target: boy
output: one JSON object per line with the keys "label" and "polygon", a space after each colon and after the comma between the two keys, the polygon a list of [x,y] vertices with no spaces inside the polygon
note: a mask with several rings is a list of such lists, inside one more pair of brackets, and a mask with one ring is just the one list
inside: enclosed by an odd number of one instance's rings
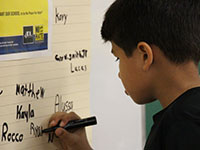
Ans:
{"label": "boy", "polygon": [[[200,0],[116,0],[111,6],[106,13],[101,32],[104,40],[112,42],[112,52],[119,62],[119,76],[122,81],[128,95],[138,104],[145,104],[157,100],[159,100],[164,109],[154,116],[154,124],[145,146],[144,150],[199,150],[200,144],[199,140],[200,136],[200,80],[198,70],[198,63],[200,59]],[[86,137],[84,129],[80,129],[73,133],[70,133],[60,128],[55,131],[62,144],[64,150],[91,150]],[[57,113],[52,116],[50,126],[56,125],[59,120],[62,120],[61,126],[65,125],[70,119],[80,119],[77,115],[73,113],[68,114],[62,113]]]}

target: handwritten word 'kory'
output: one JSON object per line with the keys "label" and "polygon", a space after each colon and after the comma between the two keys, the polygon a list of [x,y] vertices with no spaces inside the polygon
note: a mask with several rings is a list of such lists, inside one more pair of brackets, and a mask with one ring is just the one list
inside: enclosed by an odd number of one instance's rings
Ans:
{"label": "handwritten word 'kory'", "polygon": [[67,21],[68,15],[66,13],[62,13],[58,12],[58,8],[55,8],[55,21],[56,25],[58,23],[63,23],[65,25]]}

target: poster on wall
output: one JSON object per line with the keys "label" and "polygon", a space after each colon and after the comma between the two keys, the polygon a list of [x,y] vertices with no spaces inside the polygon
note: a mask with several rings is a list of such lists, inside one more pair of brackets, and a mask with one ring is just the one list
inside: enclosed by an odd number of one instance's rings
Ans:
{"label": "poster on wall", "polygon": [[51,42],[51,19],[50,17],[52,12],[51,8],[52,6],[50,1],[46,0],[11,0],[7,1],[1,1],[0,4],[0,60],[10,60],[28,58],[43,56],[50,55],[51,53],[50,40]]}

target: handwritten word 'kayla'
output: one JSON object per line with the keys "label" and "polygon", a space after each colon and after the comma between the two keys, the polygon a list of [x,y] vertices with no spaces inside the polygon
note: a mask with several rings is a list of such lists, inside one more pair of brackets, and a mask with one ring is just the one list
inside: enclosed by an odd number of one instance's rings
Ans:
{"label": "handwritten word 'kayla'", "polygon": [[16,119],[26,119],[26,122],[28,122],[30,118],[33,118],[35,116],[34,111],[31,107],[31,104],[28,105],[28,110],[27,111],[23,110],[22,111],[23,105],[17,105]]}
{"label": "handwritten word 'kayla'", "polygon": [[17,133],[9,133],[8,130],[8,125],[5,121],[2,126],[2,130],[1,139],[2,143],[3,141],[14,142],[22,142],[23,140],[23,134]]}
{"label": "handwritten word 'kayla'", "polygon": [[67,14],[58,12],[58,10],[59,9],[55,8],[55,23],[59,23],[60,22],[64,24],[65,25],[67,21],[68,15]]}
{"label": "handwritten word 'kayla'", "polygon": [[26,96],[38,99],[40,98],[44,98],[45,90],[43,87],[41,87],[35,91],[34,86],[35,88],[34,83],[28,83],[30,84],[19,85],[21,84],[16,84],[16,95],[19,95]]}
{"label": "handwritten word 'kayla'", "polygon": [[55,60],[61,62],[65,60],[69,60],[70,61],[74,59],[82,59],[87,58],[88,54],[88,50],[83,49],[83,50],[76,51],[72,53],[63,55],[64,56],[59,56],[57,53],[55,56]]}

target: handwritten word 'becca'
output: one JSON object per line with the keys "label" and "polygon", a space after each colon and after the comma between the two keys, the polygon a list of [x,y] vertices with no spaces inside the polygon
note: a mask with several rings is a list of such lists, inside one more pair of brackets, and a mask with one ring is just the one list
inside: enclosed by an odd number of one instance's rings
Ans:
{"label": "handwritten word 'becca'", "polygon": [[45,90],[43,87],[41,87],[35,91],[34,87],[34,83],[29,83],[28,85],[26,84],[22,85],[18,84],[16,84],[16,95],[19,95],[26,96],[38,99],[40,98],[44,98]]}
{"label": "handwritten word 'becca'", "polygon": [[83,49],[83,50],[73,52],[75,53],[66,54],[62,56],[59,56],[57,53],[55,56],[55,60],[61,62],[65,60],[69,60],[70,61],[74,59],[83,59],[88,57],[88,50]]}

